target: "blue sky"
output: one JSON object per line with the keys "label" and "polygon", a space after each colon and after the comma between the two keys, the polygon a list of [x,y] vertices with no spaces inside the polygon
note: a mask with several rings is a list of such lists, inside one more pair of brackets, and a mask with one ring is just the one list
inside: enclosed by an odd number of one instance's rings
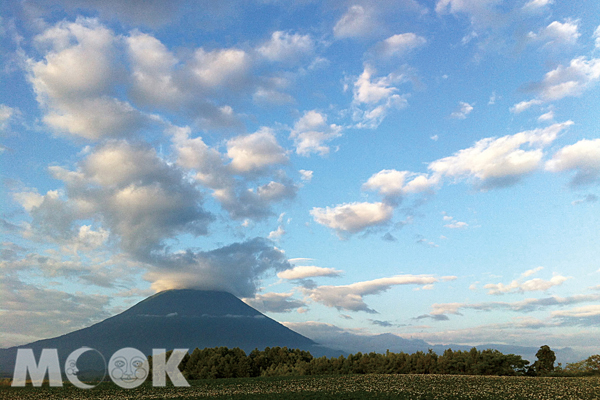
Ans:
{"label": "blue sky", "polygon": [[600,352],[600,243],[598,202],[600,175],[600,5],[593,2],[470,0],[351,2],[344,1],[254,2],[137,2],[68,0],[6,2],[1,6],[0,153],[2,181],[2,238],[0,288],[0,347],[62,334],[108,317],[159,290],[188,287],[230,291],[254,307],[306,335],[345,332],[367,335],[386,332],[436,343],[500,343],[530,346],[572,347],[585,354]]}

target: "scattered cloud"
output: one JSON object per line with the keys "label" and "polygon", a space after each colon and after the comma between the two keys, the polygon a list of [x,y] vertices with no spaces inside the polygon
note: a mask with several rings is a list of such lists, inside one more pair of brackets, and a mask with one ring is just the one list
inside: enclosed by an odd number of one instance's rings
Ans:
{"label": "scattered cloud", "polygon": [[376,129],[386,116],[390,109],[401,109],[407,106],[406,96],[397,94],[398,88],[393,86],[407,81],[408,77],[403,73],[391,73],[384,77],[374,78],[375,69],[367,64],[364,68],[363,73],[353,82],[353,95],[352,108],[353,118],[357,123],[356,127]]}
{"label": "scattered cloud", "polygon": [[320,224],[335,230],[341,237],[345,234],[353,234],[375,226],[382,225],[390,221],[393,215],[393,207],[384,203],[379,202],[375,203],[361,202],[363,203],[354,202],[330,207],[322,208],[314,207],[310,212],[316,222]]}
{"label": "scattered cloud", "polygon": [[285,313],[290,312],[306,305],[302,300],[292,299],[293,293],[267,293],[265,294],[258,294],[253,298],[245,298],[242,300],[252,307],[262,312]]}
{"label": "scattered cloud", "polygon": [[579,199],[572,202],[572,205],[576,205],[584,203],[593,203],[598,202],[599,199],[598,196],[597,196],[593,194],[587,194],[583,199]]}
{"label": "scattered cloud", "polygon": [[388,321],[387,321],[368,319],[373,325],[375,325],[387,328],[394,326],[394,324]]}
{"label": "scattered cloud", "polygon": [[551,314],[552,318],[559,319],[565,324],[571,326],[597,326],[600,321],[600,304],[595,304],[593,305],[588,305],[574,308],[570,310],[563,310],[553,311]]}
{"label": "scattered cloud", "polygon": [[231,160],[231,168],[238,173],[247,173],[262,170],[273,165],[287,163],[288,159],[284,149],[278,143],[276,139],[275,134],[271,129],[263,127],[255,133],[230,139],[227,143],[227,154]]}
{"label": "scattered cloud", "polygon": [[528,277],[535,274],[540,271],[544,269],[545,268],[540,266],[526,271],[520,276],[524,277]]}
{"label": "scattered cloud", "polygon": [[437,0],[435,8],[436,12],[441,15],[449,13],[456,14],[465,14],[469,16],[472,24],[477,27],[485,27],[492,26],[498,23],[499,18],[497,8],[500,4],[502,0],[481,0],[475,1],[453,0]]}
{"label": "scattered cloud", "polygon": [[376,191],[387,199],[390,203],[394,203],[395,199],[399,199],[408,194],[421,193],[431,191],[437,185],[438,181],[437,176],[429,177],[424,174],[417,174],[407,171],[387,170],[383,170],[371,176],[363,186],[363,190],[371,190]]}
{"label": "scattered cloud", "polygon": [[555,111],[551,110],[539,116],[538,119],[539,122],[546,122],[553,121],[554,119],[554,112]]}
{"label": "scattered cloud", "polygon": [[554,21],[537,33],[529,32],[528,37],[531,40],[545,42],[544,47],[548,47],[555,48],[559,46],[571,46],[576,44],[577,40],[581,35],[578,30],[578,21],[567,20],[564,22]]}
{"label": "scattered cloud", "polygon": [[532,291],[545,291],[555,286],[559,286],[560,285],[569,279],[569,277],[565,277],[561,275],[555,275],[549,280],[545,280],[538,278],[531,279],[524,282],[520,282],[517,280],[513,280],[510,284],[506,285],[501,283],[495,284],[487,284],[483,287],[488,290],[488,294],[492,295],[496,295],[516,292],[520,293]]}
{"label": "scattered cloud", "polygon": [[493,302],[471,303],[449,303],[433,304],[431,315],[440,315],[444,314],[461,315],[460,310],[467,309],[482,311],[490,311],[499,309],[520,312],[531,312],[554,306],[563,306],[596,301],[600,299],[600,295],[595,294],[593,295],[576,295],[565,297],[553,296],[537,299],[531,298],[514,302]]}
{"label": "scattered cloud", "polygon": [[535,105],[539,105],[544,103],[541,100],[537,99],[532,99],[534,100],[524,101],[520,102],[514,105],[510,108],[510,112],[516,114],[522,113],[524,111]]}
{"label": "scattered cloud", "polygon": [[381,57],[386,57],[401,56],[416,48],[424,46],[427,42],[425,38],[411,32],[408,33],[396,34],[376,44],[373,52]]}
{"label": "scattered cloud", "polygon": [[466,119],[467,116],[472,112],[473,108],[473,106],[468,103],[460,101],[459,104],[459,108],[450,115],[452,118],[459,119]]}
{"label": "scattered cloud", "polygon": [[4,104],[0,104],[0,132],[4,131],[7,129],[10,119],[14,116],[16,112],[15,109],[8,106]]}
{"label": "scattered cloud", "polygon": [[327,115],[314,110],[306,112],[295,124],[290,134],[290,139],[293,139],[296,149],[296,153],[303,156],[308,156],[312,153],[317,153],[322,156],[329,153],[330,149],[325,143],[341,136],[342,127],[335,124],[327,124]]}
{"label": "scattered cloud", "polygon": [[268,236],[268,239],[273,240],[279,240],[286,232],[283,226],[281,225],[275,230],[270,232]]}
{"label": "scattered cloud", "polygon": [[343,271],[332,268],[328,268],[313,266],[296,266],[294,268],[277,273],[277,276],[282,279],[290,280],[294,280],[310,278],[317,277],[337,277],[341,275]]}
{"label": "scattered cloud", "polygon": [[278,31],[273,32],[269,41],[257,49],[258,53],[268,60],[274,62],[284,62],[288,63],[297,61],[303,57],[312,54],[314,50],[314,40],[308,35],[292,34],[288,32]]}
{"label": "scattered cloud", "polygon": [[553,155],[552,159],[546,162],[546,170],[553,172],[575,171],[575,174],[571,181],[571,187],[577,187],[597,183],[600,178],[600,139],[596,139],[590,140],[584,139],[572,145],[565,146]]}
{"label": "scattered cloud", "polygon": [[299,172],[301,175],[301,177],[302,181],[309,182],[312,180],[313,176],[313,171],[311,170],[299,170]]}
{"label": "scattered cloud", "polygon": [[245,79],[251,64],[250,56],[243,50],[234,48],[205,51],[202,47],[195,50],[193,61],[189,64],[191,76],[197,83],[206,88],[213,88],[224,85],[232,87],[241,83]]}
{"label": "scattered cloud", "polygon": [[130,135],[143,127],[148,119],[128,103],[115,98],[115,84],[124,78],[117,66],[117,38],[112,31],[101,25],[97,20],[79,17],[75,22],[63,21],[34,38],[37,46],[46,51],[44,59],[40,61],[28,60],[29,68],[29,79],[36,93],[38,102],[46,111],[43,121],[56,131],[91,140],[98,140],[105,137],[120,137]]}
{"label": "scattered cloud", "polygon": [[305,295],[309,297],[312,301],[320,303],[328,307],[333,307],[339,310],[358,311],[364,311],[368,313],[377,313],[376,311],[368,307],[362,298],[365,296],[378,294],[384,292],[397,285],[425,285],[435,283],[439,280],[429,275],[398,275],[387,278],[382,278],[369,281],[359,282],[348,285],[336,286],[321,286],[311,289],[306,288],[302,289]]}
{"label": "scattered cloud", "polygon": [[[524,175],[533,171],[539,167],[542,161],[543,153],[542,149],[552,143],[560,132],[574,123],[571,121],[557,123],[545,128],[536,129],[498,138],[488,138],[480,140],[472,147],[461,150],[452,156],[440,159],[429,164],[428,168],[434,173],[457,179],[462,177],[470,179],[475,185],[483,189],[507,186],[515,183]],[[527,144],[532,150],[525,150],[520,147]]]}
{"label": "scattered cloud", "polygon": [[553,70],[545,74],[544,78],[541,82],[530,85],[530,89],[534,92],[538,94],[540,99],[546,102],[556,101],[566,97],[575,97],[580,95],[594,85],[600,78],[600,59],[596,58],[587,59],[586,57],[580,57],[572,59],[568,66],[560,65]]}
{"label": "scattered cloud", "polygon": [[451,229],[466,229],[468,226],[468,224],[464,222],[458,221],[454,221],[449,224],[444,225],[444,227]]}
{"label": "scattered cloud", "polygon": [[61,335],[90,325],[110,316],[108,309],[110,298],[102,295],[77,293],[73,294],[62,291],[24,282],[14,277],[3,274],[0,278],[0,299],[2,306],[0,313],[0,330],[3,343],[7,343],[6,346],[15,345],[20,345],[38,340]]}
{"label": "scattered cloud", "polygon": [[347,11],[336,23],[333,29],[334,36],[339,39],[365,36],[371,34],[376,26],[376,21],[374,16],[370,10],[360,5],[352,5]]}
{"label": "scattered cloud", "polygon": [[552,0],[530,0],[523,6],[523,10],[530,12],[538,11],[539,10],[549,5],[554,3],[554,1]]}
{"label": "scattered cloud", "polygon": [[122,248],[131,253],[144,257],[163,246],[163,241],[180,233],[203,235],[207,233],[207,225],[214,219],[211,214],[202,209],[202,197],[193,185],[184,179],[179,169],[163,161],[152,147],[140,144],[133,144],[123,141],[112,141],[98,147],[80,162],[77,170],[70,171],[56,165],[49,168],[54,178],[63,181],[67,187],[68,199],[63,199],[50,192],[44,196],[42,203],[29,211],[33,218],[33,227],[40,232],[51,232],[55,235],[73,235],[72,222],[79,219],[100,218],[112,234],[118,236]]}

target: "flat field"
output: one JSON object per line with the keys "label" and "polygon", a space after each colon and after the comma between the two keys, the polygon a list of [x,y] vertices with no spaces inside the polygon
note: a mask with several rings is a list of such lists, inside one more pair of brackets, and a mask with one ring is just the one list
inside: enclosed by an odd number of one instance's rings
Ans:
{"label": "flat field", "polygon": [[27,400],[40,399],[102,399],[106,400],[147,399],[201,399],[206,398],[229,399],[413,399],[450,399],[454,400],[489,399],[528,399],[543,400],[600,399],[600,377],[580,378],[544,378],[440,375],[343,375],[343,376],[252,378],[191,381],[191,387],[183,388],[168,387],[158,388],[145,384],[135,389],[125,390],[111,383],[105,382],[90,390],[82,390],[69,385],[57,388],[44,387],[34,388],[30,386],[23,388],[0,387],[0,399]]}

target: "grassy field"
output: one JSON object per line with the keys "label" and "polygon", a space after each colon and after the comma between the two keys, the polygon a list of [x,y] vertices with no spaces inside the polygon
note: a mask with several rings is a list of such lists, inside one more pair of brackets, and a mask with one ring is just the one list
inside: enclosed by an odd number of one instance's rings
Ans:
{"label": "grassy field", "polygon": [[530,399],[541,400],[600,399],[600,378],[538,378],[440,375],[344,375],[344,376],[256,378],[249,378],[193,381],[189,388],[177,388],[173,387],[157,388],[145,384],[135,389],[125,390],[111,383],[103,383],[91,390],[83,390],[67,385],[61,388],[40,387],[11,388],[7,386],[0,387],[0,399],[28,400],[39,399],[102,399],[106,400],[129,399],[199,399],[206,398],[229,399],[424,399]]}

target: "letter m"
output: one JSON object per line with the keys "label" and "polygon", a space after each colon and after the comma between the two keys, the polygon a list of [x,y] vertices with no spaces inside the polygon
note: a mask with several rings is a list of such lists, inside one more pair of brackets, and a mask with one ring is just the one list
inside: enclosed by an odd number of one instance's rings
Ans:
{"label": "letter m", "polygon": [[50,386],[62,386],[62,380],[58,355],[57,349],[43,349],[40,356],[39,363],[36,363],[35,357],[32,349],[18,349],[13,376],[13,380],[11,386],[16,387],[22,387],[26,385],[26,380],[28,371],[32,382],[33,386],[41,386],[43,382],[46,372],[48,372],[49,382]]}

